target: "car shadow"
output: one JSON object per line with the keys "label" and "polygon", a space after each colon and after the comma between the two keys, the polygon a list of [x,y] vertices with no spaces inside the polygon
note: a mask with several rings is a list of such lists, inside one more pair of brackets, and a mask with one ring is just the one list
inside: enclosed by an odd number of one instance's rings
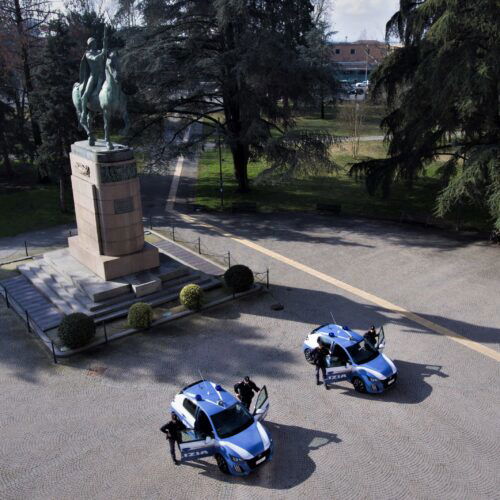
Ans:
{"label": "car shadow", "polygon": [[432,393],[433,387],[425,380],[434,376],[445,378],[450,376],[442,371],[442,366],[438,365],[430,365],[398,360],[393,360],[398,370],[398,380],[394,385],[383,393],[379,394],[365,394],[356,392],[350,383],[348,388],[345,381],[342,385],[330,384],[330,390],[338,389],[342,389],[344,395],[351,396],[372,401],[391,403],[410,404],[417,404],[422,402]]}
{"label": "car shadow", "polygon": [[226,475],[219,471],[214,459],[206,460],[199,460],[184,463],[183,466],[188,466],[199,470],[201,474],[232,484],[239,484],[270,489],[285,490],[293,488],[305,481],[316,471],[316,465],[309,453],[334,443],[338,443],[342,441],[337,434],[295,426],[275,423],[266,421],[264,424],[272,437],[274,444],[274,452],[272,460],[258,468],[249,475],[244,477]]}

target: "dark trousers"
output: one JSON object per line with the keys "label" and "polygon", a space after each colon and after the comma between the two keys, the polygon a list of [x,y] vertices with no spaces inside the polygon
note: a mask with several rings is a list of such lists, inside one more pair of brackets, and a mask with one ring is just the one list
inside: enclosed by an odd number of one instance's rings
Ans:
{"label": "dark trousers", "polygon": [[172,458],[175,463],[176,460],[176,455],[175,451],[177,443],[178,442],[174,439],[170,439],[170,437],[168,440],[170,448],[170,453]]}
{"label": "dark trousers", "polygon": [[326,375],[326,369],[324,366],[316,365],[316,379],[318,383],[319,381],[319,372],[321,371],[323,379],[323,381],[325,381]]}
{"label": "dark trousers", "polygon": [[250,410],[250,406],[253,398],[251,397],[249,398],[241,399],[242,404],[249,410]]}

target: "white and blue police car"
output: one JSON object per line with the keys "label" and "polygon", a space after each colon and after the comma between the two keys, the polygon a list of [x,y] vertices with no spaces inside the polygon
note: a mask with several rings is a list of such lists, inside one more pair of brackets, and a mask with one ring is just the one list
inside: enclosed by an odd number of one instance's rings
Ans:
{"label": "white and blue police car", "polygon": [[189,385],[176,395],[171,404],[173,410],[188,429],[182,432],[182,441],[179,445],[181,452],[181,460],[185,462],[214,455],[219,468],[223,473],[241,476],[247,475],[262,464],[271,460],[273,451],[273,441],[261,422],[265,417],[269,408],[268,394],[265,385],[260,391],[256,398],[252,413],[234,396],[213,382],[201,380]]}
{"label": "white and blue police car", "polygon": [[329,355],[326,359],[326,378],[325,382],[327,385],[344,380],[350,381],[358,392],[381,393],[395,383],[397,378],[397,370],[392,360],[382,353],[385,346],[385,336],[383,328],[378,331],[376,344],[372,345],[367,339],[347,327],[334,324],[325,324],[315,329],[308,335],[303,344],[303,352],[306,360],[312,364],[314,363],[311,353],[314,348],[318,347],[318,337],[322,344],[329,348]]}

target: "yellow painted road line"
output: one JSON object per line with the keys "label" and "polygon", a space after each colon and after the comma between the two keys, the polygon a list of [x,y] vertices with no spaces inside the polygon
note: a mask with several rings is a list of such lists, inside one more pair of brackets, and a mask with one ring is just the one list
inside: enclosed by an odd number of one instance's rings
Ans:
{"label": "yellow painted road line", "polygon": [[360,289],[326,274],[264,247],[247,239],[229,233],[218,227],[198,220],[191,216],[172,211],[172,214],[181,218],[187,222],[203,226],[214,231],[221,235],[290,266],[359,297],[367,301],[375,304],[389,311],[397,313],[422,326],[434,332],[444,336],[466,347],[492,359],[498,362],[500,361],[500,353],[480,343],[471,340],[445,327],[426,319],[419,315],[368,292]]}

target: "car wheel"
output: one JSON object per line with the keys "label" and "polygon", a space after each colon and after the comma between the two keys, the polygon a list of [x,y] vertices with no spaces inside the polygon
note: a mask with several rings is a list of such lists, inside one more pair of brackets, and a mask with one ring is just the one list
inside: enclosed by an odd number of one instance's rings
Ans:
{"label": "car wheel", "polygon": [[215,455],[215,456],[218,467],[221,472],[225,474],[229,474],[229,468],[227,463],[223,456],[219,454]]}
{"label": "car wheel", "polygon": [[356,377],[357,378],[354,378],[352,382],[354,387],[357,392],[364,393],[366,392],[366,388],[364,383],[360,378]]}
{"label": "car wheel", "polygon": [[311,354],[312,350],[308,348],[304,350],[304,355],[307,362],[311,364],[314,364],[314,359],[313,361],[312,356]]}

